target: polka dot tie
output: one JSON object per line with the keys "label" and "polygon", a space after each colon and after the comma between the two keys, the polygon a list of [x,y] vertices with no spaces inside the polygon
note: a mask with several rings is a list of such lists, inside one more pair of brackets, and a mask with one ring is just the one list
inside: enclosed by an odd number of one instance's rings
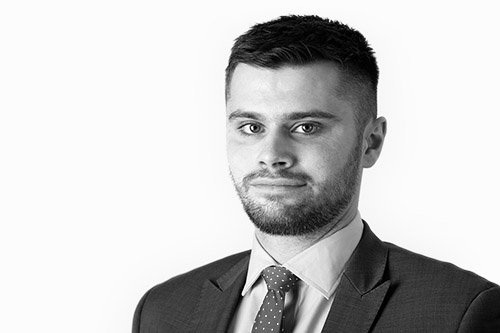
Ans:
{"label": "polka dot tie", "polygon": [[270,266],[263,270],[262,275],[267,285],[268,291],[263,301],[263,303],[255,319],[252,332],[272,332],[276,333],[281,332],[284,330],[282,323],[284,318],[284,308],[285,294],[293,287],[294,287],[299,279],[291,272],[284,267]]}

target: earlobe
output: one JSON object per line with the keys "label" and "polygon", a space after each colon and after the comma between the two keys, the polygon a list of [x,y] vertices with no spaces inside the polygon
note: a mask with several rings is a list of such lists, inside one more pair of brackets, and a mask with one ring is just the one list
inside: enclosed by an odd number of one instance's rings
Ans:
{"label": "earlobe", "polygon": [[387,120],[383,117],[379,117],[374,121],[367,125],[365,129],[363,146],[362,167],[365,168],[369,168],[373,166],[376,162],[381,152],[383,145],[387,129]]}

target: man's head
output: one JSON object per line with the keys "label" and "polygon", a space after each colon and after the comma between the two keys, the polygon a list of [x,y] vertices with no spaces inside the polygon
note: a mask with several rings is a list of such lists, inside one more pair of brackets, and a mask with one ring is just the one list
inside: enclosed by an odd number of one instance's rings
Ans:
{"label": "man's head", "polygon": [[357,209],[361,169],[373,165],[379,155],[385,133],[385,122],[383,118],[376,119],[376,92],[378,69],[371,49],[361,34],[339,23],[310,16],[303,17],[289,16],[255,26],[236,40],[226,73],[227,143],[229,166],[237,191],[250,218],[262,232],[278,235],[302,235],[314,232],[330,224],[334,225]]}

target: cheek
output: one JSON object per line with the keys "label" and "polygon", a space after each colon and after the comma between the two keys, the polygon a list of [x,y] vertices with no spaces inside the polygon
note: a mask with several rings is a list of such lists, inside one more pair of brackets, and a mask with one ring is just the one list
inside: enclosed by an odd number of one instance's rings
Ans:
{"label": "cheek", "polygon": [[235,180],[239,181],[251,171],[253,165],[252,160],[252,154],[250,150],[246,147],[236,142],[231,140],[227,140],[226,147],[226,151],[229,168]]}
{"label": "cheek", "polygon": [[339,170],[344,166],[347,155],[340,149],[335,149],[335,145],[320,145],[316,147],[308,147],[308,149],[303,151],[300,165],[316,182],[321,183],[327,181],[335,176]]}

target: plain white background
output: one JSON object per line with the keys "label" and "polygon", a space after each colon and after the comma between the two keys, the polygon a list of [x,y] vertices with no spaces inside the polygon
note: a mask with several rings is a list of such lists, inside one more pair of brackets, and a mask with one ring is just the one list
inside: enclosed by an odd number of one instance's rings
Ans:
{"label": "plain white background", "polygon": [[0,281],[0,309],[3,332],[129,332],[134,308],[144,292],[155,284],[200,265],[250,247],[253,229],[243,212],[228,177],[224,143],[224,70],[233,39],[254,24],[286,14],[316,14],[339,20],[361,30],[375,48],[381,70],[379,110],[389,121],[389,130],[383,153],[377,165],[364,173],[360,212],[380,238],[423,254],[454,263],[500,283],[498,210],[500,181],[498,148],[500,55],[498,36],[500,27],[493,1],[475,1],[473,6],[460,1],[422,1],[414,3],[399,1],[247,1],[243,2],[89,1],[19,1],[3,1],[0,6]]}

